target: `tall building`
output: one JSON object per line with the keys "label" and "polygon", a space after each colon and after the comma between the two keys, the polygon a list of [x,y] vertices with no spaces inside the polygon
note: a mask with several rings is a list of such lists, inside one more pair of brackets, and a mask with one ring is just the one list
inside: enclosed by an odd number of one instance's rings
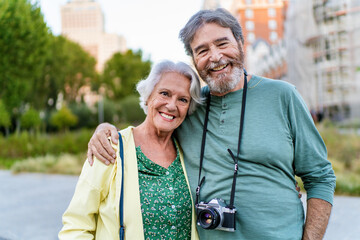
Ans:
{"label": "tall building", "polygon": [[61,8],[62,35],[63,35],[78,43],[97,60],[96,68],[99,72],[103,70],[105,62],[116,52],[122,52],[126,51],[126,42],[124,38],[115,34],[107,34],[104,30],[104,16],[100,4],[92,0],[71,0]]}
{"label": "tall building", "polygon": [[231,5],[233,1],[234,0],[204,0],[202,9],[209,9],[224,8],[228,10],[230,10]]}
{"label": "tall building", "polygon": [[[317,111],[322,112],[325,116],[334,120],[339,120],[360,118],[360,43],[358,39],[360,39],[360,0],[305,0],[304,2],[291,4],[289,6],[289,28],[294,30],[289,39],[291,39],[295,37],[296,41],[288,41],[289,57],[289,77],[298,88],[301,93],[309,96],[305,99],[310,107]],[[297,29],[297,36],[294,29]]]}
{"label": "tall building", "polygon": [[250,73],[276,79],[285,79],[287,74],[286,54],[285,43],[283,39],[284,31],[284,23],[286,16],[286,11],[288,3],[288,0],[204,0],[203,9],[225,8],[237,18],[243,30],[244,39],[245,41],[244,50],[246,54],[245,65],[246,68]]}
{"label": "tall building", "polygon": [[288,69],[287,68],[287,62],[286,45],[284,40],[280,40],[278,43],[271,45],[267,42],[261,39],[257,39],[252,45],[248,45],[246,54],[247,64],[246,68],[250,73],[262,76],[273,79],[287,80]]}
{"label": "tall building", "polygon": [[234,16],[236,16],[240,24],[243,28],[244,35],[246,39],[245,44],[245,50],[247,45],[255,42],[256,40],[260,39],[264,40],[270,44],[270,45],[278,43],[283,37],[284,33],[284,29],[283,25],[285,16],[286,6],[287,6],[286,1],[280,0],[234,0],[231,7],[231,10]]}
{"label": "tall building", "polygon": [[283,39],[284,35],[284,24],[288,0],[233,0],[229,8],[230,11],[238,20],[243,29],[244,38],[245,42],[244,46],[244,50],[246,54],[246,60],[245,65],[248,71],[254,74],[258,74],[267,77],[278,79],[284,79],[287,71],[287,67],[284,55],[284,43]]}

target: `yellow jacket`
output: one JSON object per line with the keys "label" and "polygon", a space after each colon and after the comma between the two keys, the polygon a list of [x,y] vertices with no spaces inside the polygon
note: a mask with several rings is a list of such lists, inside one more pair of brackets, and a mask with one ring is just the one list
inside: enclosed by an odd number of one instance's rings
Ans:
{"label": "yellow jacket", "polygon": [[[97,239],[101,240],[106,239],[119,239],[119,209],[121,178],[121,162],[119,161],[112,165],[107,166],[95,158],[92,168],[86,160],[76,187],[74,195],[68,208],[63,215],[63,227],[59,234],[59,240],[68,239]],[[123,141],[124,153],[124,212],[125,240],[140,240],[144,239],[142,213],[141,213],[137,162],[135,146],[132,131],[133,127],[129,127],[121,131]],[[191,239],[198,239],[194,210],[192,216],[192,222]],[[182,153],[180,153],[180,158],[186,179],[187,177],[183,161]],[[113,145],[117,153],[117,159],[119,159],[119,146]]]}

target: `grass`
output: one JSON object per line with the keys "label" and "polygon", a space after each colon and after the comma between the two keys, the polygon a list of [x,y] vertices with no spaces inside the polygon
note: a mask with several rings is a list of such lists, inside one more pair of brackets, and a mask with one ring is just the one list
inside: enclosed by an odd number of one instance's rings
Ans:
{"label": "grass", "polygon": [[[357,162],[353,163],[353,167],[349,169],[346,165],[346,163],[341,161],[335,160],[329,160],[331,161],[336,178],[336,185],[335,194],[338,195],[356,196],[360,196],[360,161],[355,161]],[[304,188],[303,184],[300,178],[296,176],[296,180],[301,189],[301,192],[306,192]]]}
{"label": "grass", "polygon": [[38,157],[30,158],[20,161],[16,162],[12,165],[11,170],[14,174],[24,172],[34,172],[56,174],[64,174],[79,175],[81,171],[83,165],[86,158],[85,154],[79,154],[75,155],[71,154],[62,154],[58,156],[53,155],[49,155]]}
{"label": "grass", "polygon": [[14,134],[8,137],[9,138],[0,137],[0,146],[2,146],[2,150],[0,153],[0,158],[15,158],[21,159],[29,157],[39,156],[49,154],[53,154],[58,155],[62,153],[66,152],[74,154],[81,153],[87,149],[87,144],[91,136],[92,136],[93,130],[88,130],[84,129],[79,131],[68,132],[49,134],[43,134],[33,135],[23,132],[18,135]]}
{"label": "grass", "polygon": [[[8,157],[0,154],[0,168],[11,169],[13,173],[26,172],[33,172],[50,173],[79,175],[86,157],[87,143],[93,131],[89,131],[71,132],[71,133],[41,136],[37,139],[30,139],[29,136],[20,136],[20,140],[12,138],[10,143],[0,138],[0,142],[3,150],[13,153]],[[326,123],[318,126],[320,133],[324,140],[328,150],[329,160],[331,161],[336,177],[336,195],[345,195],[360,196],[360,136],[353,131],[342,131],[330,124]],[[30,143],[19,148],[13,146],[20,141],[29,141]],[[44,142],[48,145],[46,153],[48,155],[38,154],[43,152]],[[304,192],[301,180],[297,178],[300,186]],[[69,149],[68,153],[63,149]],[[9,149],[6,149],[7,145]]]}

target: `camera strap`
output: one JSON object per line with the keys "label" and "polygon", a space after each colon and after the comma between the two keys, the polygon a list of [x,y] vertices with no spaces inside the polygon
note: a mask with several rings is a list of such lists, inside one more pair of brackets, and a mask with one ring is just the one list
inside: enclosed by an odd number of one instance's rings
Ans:
{"label": "camera strap", "polygon": [[[240,119],[240,123],[238,143],[237,156],[235,157],[231,150],[227,149],[229,153],[234,161],[234,170],[233,181],[231,191],[230,201],[229,208],[231,209],[235,208],[234,203],[235,194],[236,180],[238,168],[238,159],[240,152],[240,148],[243,130],[246,103],[247,87],[247,73],[244,68],[244,84],[242,98],[242,103]],[[207,128],[209,112],[210,110],[211,95],[209,92],[207,99],[206,113],[205,115],[203,131],[201,147],[200,158],[200,165],[199,172],[198,185],[196,189],[196,199],[195,204],[198,204],[199,201],[200,189],[205,179],[205,175],[202,179],[201,176],[201,172],[203,164],[203,160],[205,147]]]}

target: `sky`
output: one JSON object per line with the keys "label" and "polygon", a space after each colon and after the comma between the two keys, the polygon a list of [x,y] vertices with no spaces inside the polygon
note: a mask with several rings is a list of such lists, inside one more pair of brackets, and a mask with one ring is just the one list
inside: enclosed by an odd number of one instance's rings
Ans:
{"label": "sky", "polygon": [[[183,61],[191,64],[191,59],[186,55],[182,43],[178,38],[178,34],[180,30],[186,23],[192,15],[201,9],[204,0],[94,0],[100,4],[103,11],[105,23],[105,32],[110,33],[115,33],[124,36],[126,40],[128,48],[136,50],[142,49],[145,59],[149,59],[155,62],[165,59],[169,59],[175,61]],[[55,35],[61,34],[61,16],[60,12],[61,6],[65,5],[69,0],[32,0],[33,3],[38,2],[44,17],[45,21]]]}

